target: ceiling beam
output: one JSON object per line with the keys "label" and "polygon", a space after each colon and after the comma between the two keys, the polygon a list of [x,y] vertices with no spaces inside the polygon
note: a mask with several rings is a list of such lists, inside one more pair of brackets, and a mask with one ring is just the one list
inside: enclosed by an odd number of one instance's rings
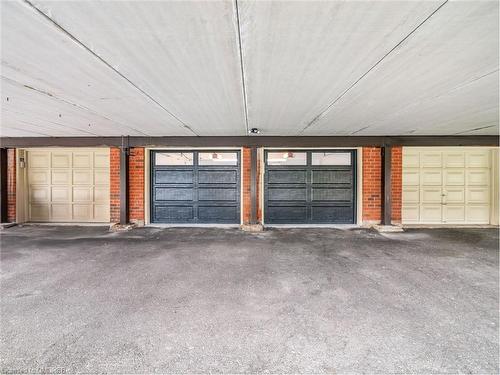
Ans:
{"label": "ceiling beam", "polygon": [[[241,147],[245,146],[270,147],[349,147],[374,146],[499,146],[499,137],[486,135],[465,136],[364,136],[306,136],[298,137],[276,136],[234,136],[212,137],[147,137],[135,136],[129,137],[131,147],[151,146],[170,147]],[[0,147],[22,148],[27,147],[76,147],[121,146],[123,137],[0,137]]]}

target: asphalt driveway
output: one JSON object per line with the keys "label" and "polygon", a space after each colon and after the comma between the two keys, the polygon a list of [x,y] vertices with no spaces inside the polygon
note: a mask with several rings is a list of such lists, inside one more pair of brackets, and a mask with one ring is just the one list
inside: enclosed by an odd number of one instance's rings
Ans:
{"label": "asphalt driveway", "polygon": [[18,372],[204,373],[208,372],[267,373],[497,373],[499,364],[499,244],[498,229],[442,229],[410,230],[404,233],[381,235],[371,230],[297,229],[277,229],[255,234],[232,229],[187,228],[175,229],[142,228],[122,233],[111,233],[103,227],[23,226],[3,230],[1,234],[1,373]]}

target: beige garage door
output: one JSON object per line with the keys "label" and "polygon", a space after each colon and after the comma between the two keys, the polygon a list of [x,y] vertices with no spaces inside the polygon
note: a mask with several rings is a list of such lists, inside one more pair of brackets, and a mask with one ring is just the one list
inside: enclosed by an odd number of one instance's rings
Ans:
{"label": "beige garage door", "polygon": [[437,224],[445,223],[456,224],[488,224],[490,220],[490,195],[491,149],[458,147],[452,148],[413,148],[409,147],[403,149],[403,223],[414,223]]}
{"label": "beige garage door", "polygon": [[28,208],[29,221],[40,222],[109,222],[109,149],[56,149],[52,150],[27,150],[27,160]]}

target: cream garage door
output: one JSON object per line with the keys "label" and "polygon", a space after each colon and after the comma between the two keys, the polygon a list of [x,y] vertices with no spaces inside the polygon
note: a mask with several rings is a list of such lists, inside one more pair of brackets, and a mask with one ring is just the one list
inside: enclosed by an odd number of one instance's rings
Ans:
{"label": "cream garage door", "polygon": [[413,148],[409,147],[403,149],[403,223],[414,223],[437,224],[447,223],[454,224],[488,224],[490,220],[490,166],[491,160],[490,149],[461,147],[449,148]]}
{"label": "cream garage door", "polygon": [[109,149],[67,149],[63,150],[27,150],[28,209],[29,221],[40,222],[109,222]]}

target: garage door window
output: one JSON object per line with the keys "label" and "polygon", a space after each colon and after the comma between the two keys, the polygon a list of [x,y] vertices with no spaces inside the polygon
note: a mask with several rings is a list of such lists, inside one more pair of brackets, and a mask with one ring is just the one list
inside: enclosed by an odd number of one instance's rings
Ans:
{"label": "garage door window", "polygon": [[167,153],[161,152],[163,153],[155,153],[155,164],[159,166],[165,166],[169,165],[176,166],[189,165],[193,165],[193,154],[189,153],[181,152]]}
{"label": "garage door window", "polygon": [[304,166],[307,165],[307,154],[304,152],[282,151],[284,152],[269,152],[267,155],[267,165],[300,165]]}
{"label": "garage door window", "polygon": [[351,165],[351,153],[333,152],[312,152],[312,165],[332,165],[347,166]]}
{"label": "garage door window", "polygon": [[227,165],[236,166],[238,163],[237,152],[199,152],[199,165],[209,165],[220,166]]}

